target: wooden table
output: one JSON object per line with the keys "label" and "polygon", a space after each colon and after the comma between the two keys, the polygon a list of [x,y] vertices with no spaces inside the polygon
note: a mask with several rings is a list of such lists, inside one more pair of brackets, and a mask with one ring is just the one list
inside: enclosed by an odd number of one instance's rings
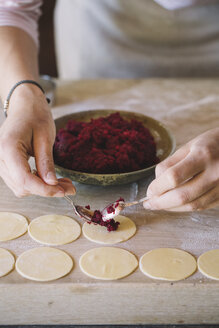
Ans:
{"label": "wooden table", "polygon": [[[99,245],[86,240],[82,235],[78,240],[70,244],[58,247],[66,251],[73,257],[75,266],[72,272],[64,278],[48,283],[38,283],[24,279],[15,271],[0,279],[0,324],[149,324],[188,324],[219,323],[219,282],[207,279],[198,272],[184,281],[173,283],[152,280],[143,275],[138,268],[131,276],[114,282],[94,280],[80,272],[78,261],[83,252]],[[119,80],[59,82],[57,92],[57,103],[53,110],[54,118],[71,112],[99,108],[113,108],[141,112],[160,120],[168,126],[175,137],[178,146],[210,128],[218,126],[219,120],[219,80],[150,79],[146,80]],[[126,210],[126,214],[135,221],[138,229],[135,238],[115,246],[132,251],[138,258],[146,251],[159,247],[176,247],[190,252],[197,257],[205,251],[219,247],[219,208],[197,213],[187,213],[149,212],[139,206]],[[1,180],[0,187],[0,211],[15,211],[26,216],[31,220],[37,216],[49,213],[72,214],[71,209],[64,199],[44,198],[33,196],[18,200]],[[117,187],[97,187],[76,184],[77,189],[76,204],[91,204],[93,208],[99,208],[110,201],[122,196],[126,199],[134,200],[143,196],[151,179]],[[0,246],[12,251],[16,257],[24,251],[39,245],[26,234],[20,238],[10,242],[1,242]]]}

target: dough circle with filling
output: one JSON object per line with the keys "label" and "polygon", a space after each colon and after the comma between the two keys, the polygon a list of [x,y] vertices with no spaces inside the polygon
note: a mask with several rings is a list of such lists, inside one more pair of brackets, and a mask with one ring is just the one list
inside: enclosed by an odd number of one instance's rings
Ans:
{"label": "dough circle with filling", "polygon": [[23,216],[19,214],[11,212],[0,212],[0,241],[8,241],[19,237],[25,233],[27,233],[26,232],[28,228],[28,224],[27,219]]}
{"label": "dough circle with filling", "polygon": [[134,222],[130,219],[128,217],[122,216],[119,216],[121,215],[115,217],[115,221],[119,221],[120,223],[117,230],[108,232],[106,227],[105,227],[98,225],[86,223],[85,222],[82,228],[83,233],[86,238],[91,241],[102,244],[114,244],[125,241],[131,238],[136,232],[136,226]]}
{"label": "dough circle with filling", "polygon": [[107,280],[114,280],[119,279],[125,277],[133,272],[138,266],[138,262],[136,258],[133,254],[126,250],[120,248],[110,247],[101,247],[99,248],[95,248],[88,251],[81,256],[79,263],[81,270],[87,275],[91,277],[96,279]]}
{"label": "dough circle with filling", "polygon": [[201,273],[209,278],[216,280],[219,280],[219,249],[213,249],[202,254],[198,259],[198,268]]}
{"label": "dough circle with filling", "polygon": [[16,262],[16,269],[19,274],[24,277],[31,280],[40,281],[50,281],[55,280],[64,276],[68,274],[71,270],[73,266],[73,260],[68,254],[61,250],[49,247],[40,247],[38,248],[34,248],[27,251],[21,254],[18,258]]}
{"label": "dough circle with filling", "polygon": [[41,216],[33,220],[30,224],[28,230],[30,236],[34,240],[43,244],[55,246],[69,243],[75,240],[80,236],[81,232],[81,228],[79,224],[73,219],[67,216],[51,214],[52,215],[47,215]]}
{"label": "dough circle with filling", "polygon": [[186,252],[178,249],[170,248],[157,248],[159,249],[154,249],[146,253],[141,257],[140,262],[140,268],[143,273],[151,278],[163,280],[174,281],[182,280],[188,277],[193,274],[196,270],[197,266],[196,260],[193,256]]}
{"label": "dough circle with filling", "polygon": [[13,255],[7,250],[2,248],[0,248],[0,277],[4,276],[10,272],[14,267],[15,260]]}

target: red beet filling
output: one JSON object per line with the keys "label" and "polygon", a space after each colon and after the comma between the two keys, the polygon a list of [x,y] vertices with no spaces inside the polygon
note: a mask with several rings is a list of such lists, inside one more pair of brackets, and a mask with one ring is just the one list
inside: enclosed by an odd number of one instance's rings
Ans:
{"label": "red beet filling", "polygon": [[63,167],[77,171],[100,174],[108,174],[129,172],[139,170],[153,165],[160,162],[156,155],[156,147],[154,139],[147,128],[140,122],[134,119],[128,120],[121,117],[120,113],[116,112],[106,117],[101,117],[97,119],[93,119],[89,122],[80,122],[73,120],[68,121],[66,127],[59,130],[56,137],[54,147],[54,155],[55,163]]}
{"label": "red beet filling", "polygon": [[94,223],[98,224],[102,226],[105,226],[109,232],[117,230],[120,223],[120,222],[117,221],[117,222],[113,219],[112,219],[105,221],[102,220],[102,215],[100,211],[99,210],[95,210],[91,220]]}

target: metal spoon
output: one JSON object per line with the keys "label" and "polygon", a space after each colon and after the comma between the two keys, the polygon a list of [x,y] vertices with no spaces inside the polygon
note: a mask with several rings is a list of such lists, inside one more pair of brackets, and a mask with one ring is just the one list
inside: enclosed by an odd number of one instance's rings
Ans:
{"label": "metal spoon", "polygon": [[[138,204],[148,199],[148,197],[144,197],[137,201],[129,202],[119,201],[119,202],[117,201],[113,203],[107,205],[101,212],[103,221],[108,221],[106,220],[112,219],[116,216],[120,214],[120,213],[124,208]],[[112,209],[114,210],[110,213],[108,213],[109,206],[110,207],[114,208]]]}
{"label": "metal spoon", "polygon": [[[92,222],[92,212],[85,208],[79,205],[75,205],[72,199],[68,196],[64,196],[65,199],[71,204],[76,215],[78,216],[87,222]],[[32,169],[31,171],[34,175],[38,176],[37,171],[36,169]]]}
{"label": "metal spoon", "polygon": [[64,196],[65,199],[71,204],[76,215],[78,216],[87,222],[91,222],[92,216],[92,211],[89,210],[84,207],[83,207],[79,205],[75,205],[72,199],[68,196]]}
{"label": "metal spoon", "polygon": [[[120,214],[121,211],[126,207],[132,206],[140,203],[148,199],[148,197],[144,197],[137,201],[129,202],[117,201],[107,205],[101,212],[103,221],[107,221],[114,218],[115,217]],[[80,205],[75,205],[72,199],[68,196],[64,196],[65,199],[71,204],[76,215],[78,216],[87,222],[92,222],[92,216],[93,212]],[[112,206],[114,210],[112,213],[108,213],[108,208],[110,207]]]}

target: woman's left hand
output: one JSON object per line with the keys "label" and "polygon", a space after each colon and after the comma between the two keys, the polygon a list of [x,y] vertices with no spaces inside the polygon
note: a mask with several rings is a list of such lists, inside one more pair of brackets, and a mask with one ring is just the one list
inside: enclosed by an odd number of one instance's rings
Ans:
{"label": "woman's left hand", "polygon": [[149,186],[147,192],[149,200],[144,202],[143,204],[146,209],[156,210],[183,211],[189,211],[202,210],[219,206],[219,127],[208,131],[195,138],[175,152],[174,154],[156,166],[155,174],[155,178]]}

